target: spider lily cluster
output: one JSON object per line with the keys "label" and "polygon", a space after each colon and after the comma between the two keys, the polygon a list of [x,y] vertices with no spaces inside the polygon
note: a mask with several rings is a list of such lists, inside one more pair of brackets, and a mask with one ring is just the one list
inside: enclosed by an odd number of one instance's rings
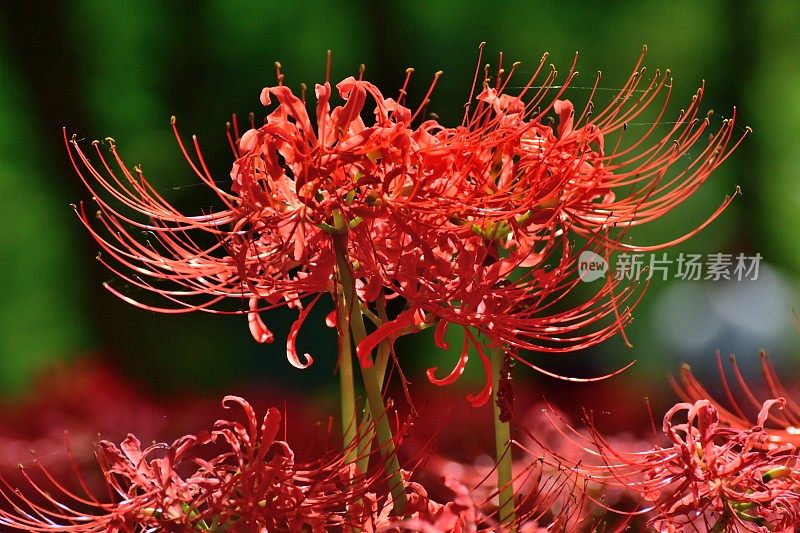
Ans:
{"label": "spider lily cluster", "polygon": [[[554,454],[544,461],[569,469],[595,487],[596,493],[602,494],[610,487],[629,491],[639,503],[639,510],[613,509],[620,514],[647,516],[649,525],[658,531],[795,531],[800,519],[800,454],[794,444],[776,441],[764,426],[772,411],[781,410],[786,403],[784,398],[765,400],[754,424],[744,429],[730,426],[731,421],[721,418],[721,410],[711,400],[705,399],[690,403],[678,403],[665,414],[662,427],[663,437],[650,448],[645,447],[632,451],[608,440],[590,426],[588,434],[580,433],[556,417],[552,423],[561,428],[562,436],[570,442],[567,450],[584,450],[580,461]],[[608,508],[608,503],[595,498],[595,505]]]}
{"label": "spider lily cluster", "polygon": [[[441,334],[451,324],[465,327],[464,343],[483,350],[470,330],[509,347],[516,357],[520,350],[555,352],[586,348],[618,333],[630,318],[629,307],[637,301],[635,291],[610,279],[583,303],[566,308],[558,305],[577,284],[575,236],[604,256],[614,249],[651,250],[681,242],[706,225],[661,245],[636,245],[622,240],[628,228],[660,218],[689,197],[732,152],[744,136],[734,137],[734,118],[729,119],[700,147],[711,122],[700,114],[701,88],[665,133],[656,128],[666,111],[671,85],[669,71],[647,79],[640,63],[607,107],[595,111],[592,94],[580,114],[563,96],[574,73],[574,65],[557,90],[555,69],[546,70],[546,55],[518,94],[505,92],[518,65],[477,76],[461,126],[447,127],[432,119],[422,120],[423,106],[413,111],[404,105],[411,69],[397,99],[385,98],[374,84],[350,76],[335,86],[344,103],[332,109],[330,81],[315,87],[314,119],[309,114],[305,91],[298,97],[282,82],[261,92],[261,104],[274,107],[263,122],[239,136],[235,121],[229,136],[235,156],[229,189],[221,189],[207,169],[195,138],[193,154],[174,131],[191,167],[220,201],[218,211],[197,215],[183,215],[147,182],[139,167],[129,171],[112,139],[107,139],[110,162],[100,142],[92,143],[100,162],[96,165],[75,138],[68,142],[75,166],[97,205],[98,226],[80,205],[80,218],[103,249],[99,259],[135,291],[127,295],[108,283],[106,288],[127,301],[154,312],[177,313],[196,311],[245,314],[256,342],[270,342],[275,338],[260,313],[284,304],[299,311],[286,345],[289,362],[302,369],[314,359],[297,353],[295,341],[306,316],[322,294],[335,294],[338,253],[353,280],[359,306],[372,309],[378,327],[356,349],[362,366],[371,364],[369,352],[383,340],[435,324]],[[656,104],[659,116],[644,133],[629,141],[627,124]],[[397,315],[383,317],[377,308],[393,298],[403,302]],[[163,306],[135,299],[142,289],[162,296]],[[463,357],[448,376],[435,382],[452,382],[463,370]],[[488,357],[482,357],[487,370],[487,387],[476,398],[477,405],[488,399]],[[714,219],[732,198],[709,216]]]}
{"label": "spider lily cluster", "polygon": [[[242,134],[235,116],[227,131],[234,158],[228,187],[222,187],[207,168],[197,138],[188,146],[171,120],[178,143],[192,170],[217,199],[217,209],[185,215],[149,184],[140,167],[127,167],[113,138],[87,146],[65,135],[70,157],[96,207],[74,206],[80,220],[102,249],[98,257],[130,291],[108,282],[105,288],[132,305],[162,313],[202,312],[244,315],[256,343],[273,342],[274,336],[263,314],[282,305],[298,312],[286,339],[288,362],[302,370],[321,354],[299,353],[296,344],[311,310],[329,295],[333,304],[326,324],[337,329],[344,450],[311,466],[296,463],[290,447],[276,438],[277,411],[269,411],[260,426],[246,401],[229,397],[245,409],[247,424],[220,421],[212,431],[189,435],[168,446],[143,449],[132,435],[120,447],[104,442],[98,449],[101,469],[115,500],[104,503],[56,485],[77,507],[65,506],[42,489],[43,503],[3,491],[13,509],[3,513],[0,523],[24,529],[89,531],[161,528],[274,530],[331,529],[450,531],[565,529],[600,521],[586,511],[614,481],[665,511],[652,523],[662,529],[694,501],[711,502],[690,520],[715,512],[757,524],[775,522],[763,505],[778,505],[772,479],[792,488],[794,463],[777,464],[794,444],[779,447],[759,427],[722,431],[717,408],[705,400],[677,406],[666,418],[686,409],[687,424],[663,426],[673,445],[615,463],[613,447],[593,431],[577,446],[607,460],[593,466],[573,463],[534,433],[524,449],[541,448],[527,465],[512,464],[508,423],[513,421],[511,367],[516,361],[546,373],[525,358],[525,351],[556,353],[584,349],[622,333],[644,289],[609,276],[587,296],[578,297],[577,258],[587,249],[603,258],[616,251],[651,251],[675,245],[698,233],[724,210],[736,194],[725,199],[698,227],[665,243],[639,244],[627,237],[630,228],[662,218],[693,194],[731,154],[750,130],[735,128],[735,112],[714,131],[701,111],[702,87],[668,127],[662,128],[672,87],[669,70],[647,77],[641,54],[631,75],[605,106],[595,106],[599,73],[583,108],[565,98],[575,65],[562,80],[543,56],[530,79],[512,84],[520,64],[482,68],[479,60],[462,123],[447,127],[424,113],[441,72],[436,74],[421,105],[411,108],[405,100],[413,70],[409,68],[397,98],[386,97],[360,73],[331,86],[329,61],[325,82],[314,87],[312,103],[303,85],[298,96],[287,85],[277,63],[277,85],[263,89],[260,100],[269,114]],[[446,331],[460,328],[462,352],[449,371],[430,366],[426,378],[435,385],[450,385],[461,376],[474,349],[485,372],[485,385],[467,399],[476,408],[494,398],[498,487],[481,499],[475,485],[445,475],[453,500],[438,505],[413,478],[414,468],[401,469],[384,395],[388,364],[402,365],[403,353],[392,358],[395,339],[431,327],[436,347],[447,348]],[[726,459],[726,466],[714,466],[715,479],[746,467],[748,476],[773,476],[759,485],[737,485],[735,498],[694,482],[711,457]],[[353,360],[361,370],[367,397],[360,420],[354,392]],[[634,134],[629,125],[648,112],[656,117]],[[230,448],[215,455],[194,453],[216,445]],[[662,493],[680,478],[686,480],[663,502]],[[535,483],[522,482],[519,472],[534,475]],[[514,496],[513,485],[533,487]],[[702,390],[689,382],[685,395]],[[767,403],[757,421],[770,416]],[[646,477],[627,482],[635,472]]]}

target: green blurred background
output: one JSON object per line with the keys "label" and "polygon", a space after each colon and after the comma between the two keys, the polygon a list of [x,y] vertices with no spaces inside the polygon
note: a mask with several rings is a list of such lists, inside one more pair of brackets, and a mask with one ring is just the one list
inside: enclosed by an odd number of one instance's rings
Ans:
{"label": "green blurred background", "polygon": [[[273,61],[281,60],[288,85],[312,84],[323,79],[325,50],[333,50],[333,80],[352,74],[365,62],[367,78],[389,95],[398,90],[408,65],[417,69],[409,101],[419,101],[435,71],[445,70],[429,109],[448,123],[459,120],[469,89],[480,41],[486,41],[489,61],[502,49],[507,61],[523,60],[520,81],[533,70],[544,50],[563,73],[578,50],[580,75],[568,97],[581,106],[596,70],[603,70],[602,88],[620,88],[645,43],[650,47],[645,63],[651,68],[671,68],[675,78],[671,117],[684,105],[704,78],[708,84],[704,107],[716,110],[715,127],[737,104],[740,124],[753,126],[755,133],[691,202],[638,236],[645,243],[664,241],[701,222],[739,183],[744,193],[713,226],[674,252],[761,253],[764,258],[759,283],[731,284],[677,281],[653,284],[628,333],[635,349],[614,341],[587,353],[556,358],[531,356],[538,365],[586,376],[612,370],[635,358],[639,364],[615,382],[634,390],[665,389],[663,374],[687,358],[698,366],[711,361],[715,348],[748,356],[763,345],[790,366],[798,336],[792,323],[800,265],[800,43],[800,2],[781,2],[485,2],[123,2],[105,1],[6,3],[0,10],[0,210],[7,219],[0,234],[0,389],[4,395],[24,393],[31,375],[49,362],[100,353],[143,386],[163,395],[197,390],[216,395],[244,376],[324,391],[333,384],[334,336],[322,326],[305,328],[300,348],[314,353],[318,362],[309,371],[294,371],[286,361],[283,342],[261,347],[252,342],[244,318],[201,315],[162,316],[132,308],[102,290],[101,283],[113,277],[94,260],[97,251],[68,206],[88,196],[68,163],[61,128],[88,140],[113,136],[130,166],[141,163],[148,178],[179,206],[198,212],[205,198],[179,152],[168,124],[174,114],[183,133],[198,135],[212,170],[223,180],[232,162],[223,127],[232,113],[262,112],[257,98],[262,87],[274,83]],[[453,355],[437,353],[426,338],[403,344],[408,379],[421,382],[426,367],[452,365]],[[292,315],[277,313],[268,318],[279,340],[288,328]],[[570,387],[520,370],[520,377],[546,389]],[[476,361],[467,376],[481,377]],[[478,384],[466,381],[460,387],[473,390]]]}

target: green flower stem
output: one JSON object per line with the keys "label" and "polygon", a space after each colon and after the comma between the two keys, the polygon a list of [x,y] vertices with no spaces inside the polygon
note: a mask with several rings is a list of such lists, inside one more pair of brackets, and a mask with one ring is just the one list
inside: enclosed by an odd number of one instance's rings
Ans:
{"label": "green flower stem", "polygon": [[[391,350],[391,344],[388,340],[384,340],[379,344],[378,351],[376,358],[376,364],[379,370],[379,374],[381,378],[381,386],[384,376],[385,376]],[[378,316],[382,324],[388,322],[388,316],[386,312],[386,304],[384,296],[382,292],[378,297],[376,302],[378,311]]]}
{"label": "green flower stem", "polygon": [[[378,374],[381,388],[382,388],[391,347],[389,341],[382,341],[379,345],[375,364],[378,369]],[[367,470],[372,443],[372,438],[361,437],[358,444],[357,465],[358,469],[363,472]],[[369,409],[365,409],[362,416],[360,428],[370,428],[372,424],[372,418]]]}
{"label": "green flower stem", "polygon": [[389,481],[394,505],[394,513],[402,516],[407,500],[402,475],[396,452],[394,440],[384,406],[380,383],[381,378],[375,365],[368,368],[361,368],[372,418],[374,421],[381,453],[385,462],[385,471],[390,477]]}
{"label": "green flower stem", "polygon": [[[375,364],[378,369],[378,374],[382,389],[391,352],[391,341],[385,340],[379,344]],[[359,441],[358,456],[360,460],[357,464],[361,471],[365,471],[368,465],[369,458],[371,451],[372,439],[367,438],[363,438]],[[385,299],[381,293],[377,299],[378,315],[376,325],[377,327],[389,320],[385,309]],[[372,422],[372,418],[368,409],[363,412],[362,427],[367,428],[371,426]]]}
{"label": "green flower stem", "polygon": [[509,422],[500,421],[500,409],[498,405],[498,396],[500,381],[500,373],[504,364],[505,350],[501,347],[491,347],[490,352],[493,372],[492,377],[492,395],[495,445],[497,468],[499,499],[499,518],[501,525],[510,526],[510,532],[516,532],[515,521],[515,505],[513,484],[512,463],[510,444],[510,427]]}
{"label": "green flower stem", "polygon": [[[397,515],[402,515],[407,501],[403,480],[392,434],[382,396],[382,385],[383,377],[375,364],[367,368],[360,364],[370,412],[377,436],[381,454],[385,462],[385,471],[388,476],[394,505],[394,510]],[[355,292],[351,272],[344,253],[345,245],[340,239],[336,246],[337,263],[342,290],[342,301],[345,308],[350,311],[349,325],[356,347],[367,335],[362,313],[358,305],[353,301]]]}
{"label": "green flower stem", "polygon": [[356,406],[353,367],[351,342],[349,332],[349,318],[344,301],[342,286],[337,286],[337,297],[339,328],[339,373],[342,429],[343,433],[343,449],[345,453],[345,459],[348,464],[356,460],[359,446],[356,444],[357,432]]}
{"label": "green flower stem", "polygon": [[362,414],[360,426],[364,432],[369,432],[369,435],[365,434],[359,436],[356,464],[359,472],[366,472],[369,462],[371,451],[372,441],[371,428],[372,420],[369,409],[365,409]]}

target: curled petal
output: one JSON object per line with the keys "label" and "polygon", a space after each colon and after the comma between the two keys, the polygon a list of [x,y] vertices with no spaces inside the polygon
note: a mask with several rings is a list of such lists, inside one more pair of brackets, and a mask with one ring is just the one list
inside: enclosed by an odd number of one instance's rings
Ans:
{"label": "curled petal", "polygon": [[553,107],[554,111],[559,114],[559,120],[558,133],[560,137],[562,137],[570,133],[573,128],[573,122],[574,108],[572,103],[568,100],[556,100]]}
{"label": "curled petal", "polygon": [[249,299],[249,304],[248,323],[250,331],[254,339],[259,343],[271,343],[274,339],[274,335],[265,324],[258,313],[258,298],[254,297]]}
{"label": "curled petal", "polygon": [[300,312],[299,316],[293,323],[287,336],[287,357],[292,366],[301,369],[307,368],[313,363],[313,359],[308,353],[304,353],[305,363],[301,362],[298,356],[296,346],[296,340],[302,325],[309,313],[321,296],[317,295],[307,307]]}
{"label": "curled petal", "polygon": [[366,100],[366,91],[363,86],[365,82],[358,82],[351,76],[339,83],[337,86],[342,96],[347,99],[346,103],[341,110],[335,127],[337,132],[347,132],[351,123],[359,118],[360,113]]}
{"label": "curled petal", "polygon": [[434,339],[435,345],[439,348],[443,350],[449,349],[449,343],[445,340],[445,336],[447,328],[449,322],[445,320],[441,320],[437,323],[434,334]]}
{"label": "curled petal", "polygon": [[761,409],[758,414],[756,422],[757,426],[763,427],[765,423],[769,416],[769,412],[772,407],[776,405],[778,406],[778,409],[783,409],[786,404],[786,400],[783,398],[778,398],[776,399],[772,399],[765,401]]}
{"label": "curled petal", "polygon": [[[438,367],[432,367],[427,370],[427,377],[431,383],[441,386],[448,385],[456,381],[463,373],[467,362],[469,358],[468,352],[469,348],[469,339],[467,334],[465,331],[463,342],[462,351],[456,365],[449,375],[441,379],[436,378],[435,373]],[[439,329],[437,324],[437,333]]]}
{"label": "curled petal", "polygon": [[271,444],[274,442],[280,428],[281,420],[281,415],[277,408],[272,407],[267,410],[260,427],[260,434],[257,460],[263,460],[263,458],[269,450]]}
{"label": "curled petal", "polygon": [[405,310],[396,318],[383,324],[374,331],[365,337],[358,345],[356,351],[360,362],[363,368],[369,368],[373,364],[371,356],[374,349],[383,341],[407,327],[413,325],[415,310]]}
{"label": "curled petal", "polygon": [[468,330],[465,330],[471,341],[475,347],[482,361],[485,373],[485,384],[482,390],[477,395],[469,394],[467,396],[467,400],[472,406],[477,407],[485,405],[491,395],[492,389],[492,367],[491,362],[480,344]]}

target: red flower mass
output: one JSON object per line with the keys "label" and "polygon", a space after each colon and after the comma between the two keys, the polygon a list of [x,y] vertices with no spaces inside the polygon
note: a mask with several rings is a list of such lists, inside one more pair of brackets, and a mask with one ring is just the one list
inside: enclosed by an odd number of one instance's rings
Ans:
{"label": "red flower mass", "polygon": [[294,453],[287,443],[277,439],[282,417],[276,408],[269,409],[260,423],[249,404],[241,398],[229,396],[222,401],[226,407],[234,403],[243,409],[246,421],[218,420],[212,430],[186,435],[169,444],[153,444],[143,448],[139,440],[130,434],[119,446],[102,440],[95,451],[102,474],[103,490],[91,490],[93,480],[86,477],[72,461],[76,482],[69,484],[59,480],[39,461],[21,471],[33,491],[22,492],[0,477],[0,499],[10,504],[0,506],[0,525],[28,531],[217,531],[310,530],[316,532],[363,522],[370,515],[355,511],[360,500],[367,498],[376,478],[353,474],[354,465],[346,465],[342,454],[331,454],[307,463],[296,461]]}
{"label": "red flower mass", "polygon": [[589,426],[589,435],[579,432],[557,418],[552,419],[553,426],[571,443],[573,452],[582,449],[580,460],[555,452],[535,435],[536,442],[547,450],[544,462],[570,469],[586,479],[587,486],[616,487],[638,494],[642,501],[641,510],[634,512],[614,509],[587,491],[587,495],[600,505],[620,514],[643,514],[649,518],[648,524],[658,531],[792,531],[800,521],[800,456],[792,444],[776,444],[763,427],[771,411],[782,409],[786,402],[783,398],[764,401],[754,426],[744,429],[731,427],[709,400],[677,404],[665,414],[662,428],[667,444],[656,444],[650,449],[634,451],[621,449]]}
{"label": "red flower mass", "polygon": [[733,375],[733,384],[727,376],[719,353],[716,354],[716,362],[726,400],[718,400],[696,379],[688,365],[683,365],[681,369],[680,382],[671,376],[670,381],[673,389],[684,402],[693,402],[703,399],[711,401],[726,423],[737,429],[746,429],[753,426],[763,402],[770,398],[783,398],[785,402],[780,410],[771,410],[764,421],[758,424],[764,427],[764,431],[769,435],[770,441],[776,445],[789,444],[796,447],[800,445],[800,399],[782,384],[766,353],[760,352],[761,369],[766,387],[765,394],[759,396],[755,391],[755,387],[748,384],[739,369],[734,356],[730,355],[730,364]]}
{"label": "red flower mass", "polygon": [[[409,480],[415,472],[406,472],[405,489],[409,502],[402,516],[392,516],[393,501],[382,492],[383,476],[375,473],[357,474],[353,463],[348,464],[343,453],[327,452],[309,460],[299,460],[287,442],[278,438],[281,428],[281,414],[271,407],[260,421],[251,406],[240,397],[230,396],[223,398],[224,407],[240,406],[244,421],[223,419],[214,423],[213,428],[184,435],[171,444],[155,443],[145,446],[131,433],[118,445],[103,439],[94,450],[101,476],[92,475],[85,466],[79,465],[71,448],[67,450],[72,480],[55,471],[37,457],[30,466],[20,467],[21,481],[11,482],[10,476],[0,475],[0,526],[17,530],[40,532],[229,531],[338,531],[353,528],[375,532],[425,531],[432,532],[507,531],[496,523],[491,502],[451,474],[441,476],[448,498],[443,504],[435,501],[422,484]],[[537,522],[567,523],[576,507],[574,503],[553,514],[550,505],[570,489],[569,480],[553,476],[532,494],[522,517],[522,531],[539,531]]]}
{"label": "red flower mass", "polygon": [[[354,281],[359,306],[376,318],[377,328],[357,347],[362,366],[372,365],[371,350],[381,342],[436,323],[439,347],[448,324],[464,327],[464,353],[449,375],[439,378],[434,368],[427,375],[436,385],[450,383],[463,373],[469,345],[477,347],[487,374],[486,387],[471,401],[485,403],[490,391],[490,363],[471,327],[527,364],[519,351],[564,352],[592,346],[622,331],[638,298],[635,286],[621,287],[609,277],[594,294],[577,304],[564,300],[579,283],[576,273],[577,251],[589,248],[606,257],[613,249],[648,250],[675,244],[698,232],[728,205],[730,197],[698,228],[659,246],[639,246],[623,241],[628,228],[660,218],[693,193],[742,141],[733,137],[733,117],[704,142],[709,120],[699,116],[702,88],[664,133],[658,133],[671,91],[669,72],[646,79],[641,57],[628,80],[605,108],[594,110],[595,89],[580,114],[562,97],[575,73],[573,66],[560,86],[555,69],[545,70],[545,55],[534,74],[515,95],[508,92],[517,63],[505,73],[501,58],[496,73],[478,69],[462,124],[449,128],[434,120],[418,120],[440,74],[436,75],[422,106],[413,111],[404,104],[411,68],[397,99],[387,98],[371,83],[350,77],[335,85],[343,104],[332,108],[332,84],[316,85],[313,118],[308,111],[304,90],[299,98],[283,82],[278,65],[278,86],[264,88],[260,102],[272,109],[263,123],[239,136],[236,121],[228,136],[235,155],[230,188],[221,188],[206,167],[196,137],[192,155],[174,128],[180,147],[198,178],[217,195],[219,209],[196,215],[184,215],[148,183],[139,167],[129,170],[112,139],[106,139],[112,159],[105,157],[99,141],[92,144],[100,163],[94,163],[74,136],[68,143],[73,164],[97,205],[99,225],[91,222],[84,206],[75,209],[102,250],[100,260],[133,290],[126,293],[108,283],[105,287],[125,301],[154,312],[177,313],[194,311],[245,314],[256,342],[272,342],[273,336],[260,313],[279,306],[295,307],[299,314],[287,338],[287,357],[300,369],[312,363],[312,355],[299,356],[294,344],[302,324],[322,293],[336,294],[338,253]],[[653,106],[658,110],[654,123],[635,139],[627,124]],[[374,307],[397,297],[403,302],[394,316],[381,316]],[[137,298],[142,290],[161,296],[164,305]],[[557,115],[558,126],[550,125],[551,111]]]}

